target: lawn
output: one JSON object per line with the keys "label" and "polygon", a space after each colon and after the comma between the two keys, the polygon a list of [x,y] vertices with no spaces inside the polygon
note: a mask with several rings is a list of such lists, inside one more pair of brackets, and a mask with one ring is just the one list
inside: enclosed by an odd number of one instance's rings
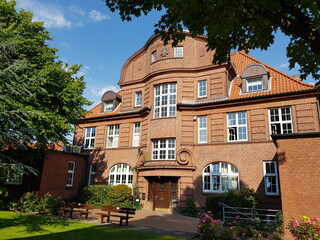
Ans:
{"label": "lawn", "polygon": [[4,211],[0,211],[0,239],[22,239],[20,238],[29,239],[46,240],[65,239],[72,240],[74,239],[79,240],[84,239],[97,240],[106,239],[111,240],[128,239],[133,240],[138,239],[149,240],[183,240],[183,238],[139,232],[125,229],[108,227],[75,221],[71,221],[60,219],[55,219],[47,217],[10,212]]}

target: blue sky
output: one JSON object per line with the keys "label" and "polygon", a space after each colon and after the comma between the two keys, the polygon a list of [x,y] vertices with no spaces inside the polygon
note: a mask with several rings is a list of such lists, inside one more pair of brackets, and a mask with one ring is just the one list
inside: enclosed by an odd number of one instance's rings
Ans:
{"label": "blue sky", "polygon": [[[82,68],[80,74],[84,74],[87,87],[84,94],[86,98],[94,102],[93,106],[99,102],[103,93],[108,90],[119,90],[118,83],[122,67],[126,60],[134,53],[141,48],[153,33],[155,24],[161,16],[159,12],[154,12],[149,15],[134,19],[132,22],[122,22],[118,13],[111,13],[102,0],[16,0],[18,9],[22,8],[33,12],[35,21],[43,21],[53,40],[49,43],[51,47],[59,49],[58,53],[59,59],[70,64],[82,64]],[[281,34],[277,34],[276,41],[267,51],[253,50],[250,55],[282,71],[291,75],[299,74],[297,67],[289,72],[288,65],[288,60],[285,54],[288,38]],[[306,82],[312,83],[312,79],[308,78]]]}

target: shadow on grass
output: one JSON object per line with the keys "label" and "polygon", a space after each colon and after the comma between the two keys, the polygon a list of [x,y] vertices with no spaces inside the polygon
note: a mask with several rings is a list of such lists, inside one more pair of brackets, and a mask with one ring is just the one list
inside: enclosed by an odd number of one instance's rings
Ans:
{"label": "shadow on grass", "polygon": [[[91,227],[63,232],[58,233],[46,234],[40,236],[26,237],[22,239],[46,240],[59,240],[63,239],[74,240],[99,240],[103,239],[114,240],[124,239],[137,240],[180,240],[184,239],[170,236],[160,235],[134,231],[118,228],[113,228],[105,226],[93,226]],[[22,238],[11,238],[17,240]]]}
{"label": "shadow on grass", "polygon": [[63,220],[34,215],[20,214],[16,214],[11,218],[0,218],[0,227],[3,228],[15,226],[16,227],[22,226],[25,227],[24,231],[28,233],[37,232],[42,232],[44,231],[49,233],[50,231],[45,230],[43,227],[49,226],[52,227],[65,227],[70,225],[72,223],[69,221]]}

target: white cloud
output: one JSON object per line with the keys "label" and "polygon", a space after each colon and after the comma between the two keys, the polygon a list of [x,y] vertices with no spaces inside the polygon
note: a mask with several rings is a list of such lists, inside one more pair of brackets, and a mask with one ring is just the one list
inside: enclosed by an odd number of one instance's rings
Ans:
{"label": "white cloud", "polygon": [[289,67],[289,63],[286,63],[279,65],[278,68],[288,68]]}
{"label": "white cloud", "polygon": [[91,10],[89,13],[89,17],[95,22],[97,22],[105,20],[110,20],[111,18],[110,16],[106,15],[104,15],[100,12],[96,10]]}
{"label": "white cloud", "polygon": [[70,28],[71,26],[71,21],[67,20],[65,16],[64,15],[63,9],[51,4],[43,4],[36,0],[17,0],[17,5],[15,6],[19,9],[24,8],[22,9],[28,10],[33,12],[33,20],[36,21],[42,21],[44,22],[44,26],[48,28],[62,28],[66,27]]}
{"label": "white cloud", "polygon": [[68,6],[67,9],[72,12],[80,15],[84,15],[85,13],[85,11],[78,6],[76,5],[71,4],[73,5]]}
{"label": "white cloud", "polygon": [[[282,68],[289,69],[289,63],[286,63],[279,65],[278,68]],[[295,63],[294,69],[295,68],[299,68],[300,67],[298,63]]]}
{"label": "white cloud", "polygon": [[115,92],[118,92],[119,91],[118,87],[113,85],[111,85],[101,88],[92,88],[91,91],[92,94],[97,97],[102,97],[103,94],[107,91],[111,90]]}
{"label": "white cloud", "polygon": [[80,77],[85,76],[90,69],[90,67],[88,66],[84,66],[80,69],[80,71],[76,72],[78,73],[74,75],[77,77]]}
{"label": "white cloud", "polygon": [[72,49],[70,45],[68,43],[64,42],[60,42],[60,45],[66,50],[70,52],[71,50],[72,52]]}

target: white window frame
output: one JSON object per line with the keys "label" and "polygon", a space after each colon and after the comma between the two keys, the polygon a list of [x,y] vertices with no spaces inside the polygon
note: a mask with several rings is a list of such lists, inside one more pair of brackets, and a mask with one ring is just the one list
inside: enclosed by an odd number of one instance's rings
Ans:
{"label": "white window frame", "polygon": [[156,60],[157,62],[157,51],[153,51],[151,54],[151,63],[155,62]]}
{"label": "white window frame", "polygon": [[[279,195],[278,175],[277,169],[277,165],[275,161],[265,161],[263,162],[264,176],[264,180],[265,194],[268,195]],[[273,172],[267,172],[267,166],[268,164],[272,164],[273,166]],[[271,189],[271,191],[268,191],[269,187],[273,188],[271,187],[272,184],[274,189],[275,187],[275,191]],[[276,182],[272,183],[272,180],[269,179],[275,179],[273,180]],[[270,165],[269,170],[272,170],[272,168]]]}
{"label": "white window frame", "polygon": [[[208,96],[207,95],[207,81],[205,80],[200,80],[202,81],[198,81],[198,96],[199,98],[204,97]],[[204,84],[204,85],[201,84],[205,83]]]}
{"label": "white window frame", "polygon": [[183,57],[184,53],[183,50],[183,46],[178,46],[174,47],[174,57],[176,58]]}
{"label": "white window frame", "polygon": [[76,163],[73,161],[69,161],[68,164],[68,171],[66,187],[72,187],[73,185],[74,180],[75,170]]}
{"label": "white window frame", "polygon": [[96,128],[97,127],[89,127],[91,128],[86,128],[85,133],[84,145],[84,149],[93,149],[95,144]]}
{"label": "white window frame", "polygon": [[133,133],[132,146],[135,147],[139,146],[140,144],[140,125],[141,127],[140,123],[134,123],[133,126]]}
{"label": "white window frame", "polygon": [[[277,134],[284,134],[293,133],[294,131],[292,118],[292,114],[291,107],[281,107],[279,108],[273,108],[269,109],[269,121],[270,131],[270,135]],[[272,115],[272,111],[276,111],[279,118],[279,120],[275,120],[273,119],[277,116],[276,115]],[[277,133],[275,129],[277,125],[280,126],[280,133]],[[285,132],[284,127],[285,126],[287,126],[287,129],[289,129],[288,127],[290,126],[291,131],[287,130]],[[283,110],[289,110],[289,112],[287,112],[283,113]],[[283,119],[283,117],[288,118],[289,116],[289,120],[287,119]]]}
{"label": "white window frame", "polygon": [[112,102],[105,102],[104,105],[104,112],[112,112],[114,109],[114,103]]}
{"label": "white window frame", "polygon": [[[263,89],[263,81],[262,77],[258,78],[254,78],[245,80],[247,81],[247,92],[253,92],[262,91]],[[250,91],[250,88],[254,88],[252,89]],[[255,88],[257,89],[254,89]]]}
{"label": "white window frame", "polygon": [[152,160],[175,160],[176,158],[176,139],[174,138],[171,138],[167,139],[156,139],[152,141]]}
{"label": "white window frame", "polygon": [[176,115],[177,90],[177,84],[175,83],[167,83],[165,84],[161,84],[154,87],[154,118],[171,117],[175,117]]}
{"label": "white window frame", "polygon": [[120,125],[109,125],[108,128],[107,145],[106,147],[109,148],[114,148],[118,147],[119,143],[119,139]]}
{"label": "white window frame", "polygon": [[7,176],[5,184],[8,185],[22,185],[23,174],[23,170],[16,164],[4,163],[5,167],[4,169],[7,169]]}
{"label": "white window frame", "polygon": [[[239,173],[238,169],[233,165],[229,163],[223,162],[216,162],[208,165],[203,169],[202,174],[202,188],[203,192],[221,193],[225,192],[229,189],[233,189],[238,190],[240,186]],[[236,177],[236,188],[234,185],[234,180]],[[223,182],[225,179],[227,184],[223,186]]]}
{"label": "white window frame", "polygon": [[137,107],[142,105],[142,92],[136,92],[135,95],[135,106]]}
{"label": "white window frame", "polygon": [[[207,143],[207,131],[208,133],[207,128],[207,116],[199,116],[198,119],[198,143]],[[206,138],[202,138],[203,135]]]}
{"label": "white window frame", "polygon": [[[228,125],[227,132],[228,142],[241,141],[246,141],[248,140],[247,121],[247,116],[246,112],[233,112],[227,114],[227,127]],[[233,115],[235,115],[235,119],[230,117]],[[245,118],[242,118],[242,116],[244,113]],[[243,119],[245,119],[245,123],[243,123]],[[243,135],[245,135],[245,138],[243,138]],[[244,129],[245,131],[242,130]],[[235,139],[230,139],[233,138]]]}
{"label": "white window frame", "polygon": [[133,177],[133,175],[132,168],[127,164],[120,163],[122,164],[113,165],[110,169],[109,174],[108,184],[112,186],[123,184],[128,185],[126,186],[132,187]]}
{"label": "white window frame", "polygon": [[90,164],[89,174],[88,179],[88,185],[94,185],[96,172],[96,164]]}

